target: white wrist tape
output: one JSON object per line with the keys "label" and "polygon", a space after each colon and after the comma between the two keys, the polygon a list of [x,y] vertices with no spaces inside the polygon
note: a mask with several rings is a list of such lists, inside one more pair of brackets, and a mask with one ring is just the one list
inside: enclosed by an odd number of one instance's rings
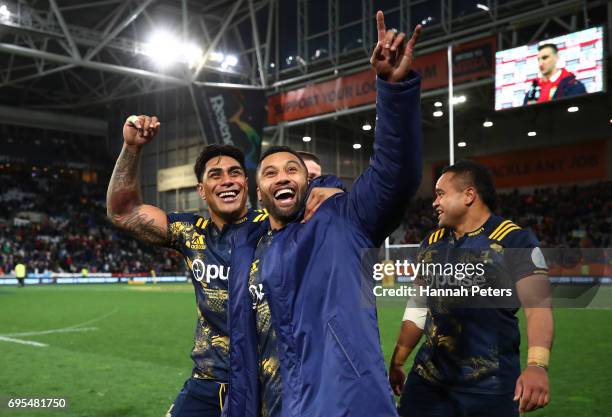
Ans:
{"label": "white wrist tape", "polygon": [[404,321],[408,320],[413,322],[419,329],[423,330],[425,325],[427,314],[428,308],[422,308],[407,306],[404,313],[403,320]]}

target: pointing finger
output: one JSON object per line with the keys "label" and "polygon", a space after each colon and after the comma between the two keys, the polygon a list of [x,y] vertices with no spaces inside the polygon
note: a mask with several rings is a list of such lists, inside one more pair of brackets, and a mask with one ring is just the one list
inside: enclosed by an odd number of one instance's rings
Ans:
{"label": "pointing finger", "polygon": [[376,15],[377,28],[378,36],[378,41],[380,42],[384,40],[385,35],[386,31],[385,28],[384,16],[383,12],[379,10]]}

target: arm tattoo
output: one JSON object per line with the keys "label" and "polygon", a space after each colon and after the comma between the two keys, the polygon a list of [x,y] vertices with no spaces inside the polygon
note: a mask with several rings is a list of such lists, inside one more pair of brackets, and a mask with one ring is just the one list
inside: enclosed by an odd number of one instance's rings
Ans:
{"label": "arm tattoo", "polygon": [[118,191],[124,191],[126,190],[135,191],[138,196],[139,201],[135,202],[137,205],[142,203],[138,178],[139,157],[140,152],[128,149],[129,148],[123,148],[116,162],[110,182],[108,190],[108,196]]}
{"label": "arm tattoo", "polygon": [[112,174],[107,193],[107,214],[115,225],[129,232],[139,240],[156,245],[168,245],[168,231],[155,224],[155,219],[138,209],[143,203],[139,182],[138,174],[140,151],[124,147],[119,155]]}
{"label": "arm tattoo", "polygon": [[122,228],[130,233],[139,240],[156,245],[162,245],[167,246],[169,243],[168,237],[169,235],[168,231],[155,225],[155,220],[140,212],[135,210],[126,216],[113,216],[113,221]]}

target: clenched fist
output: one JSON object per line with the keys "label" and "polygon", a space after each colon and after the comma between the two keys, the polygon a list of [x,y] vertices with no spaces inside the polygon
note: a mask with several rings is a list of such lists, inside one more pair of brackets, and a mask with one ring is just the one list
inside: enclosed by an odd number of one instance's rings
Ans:
{"label": "clenched fist", "polygon": [[137,116],[133,115],[127,119],[123,127],[123,135],[125,144],[129,146],[142,146],[150,142],[159,131],[160,123],[156,116],[149,116],[143,115]]}

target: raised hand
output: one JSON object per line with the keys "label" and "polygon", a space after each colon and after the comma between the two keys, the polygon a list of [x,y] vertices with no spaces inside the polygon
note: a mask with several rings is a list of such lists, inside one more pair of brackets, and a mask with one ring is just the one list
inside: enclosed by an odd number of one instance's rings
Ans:
{"label": "raised hand", "polygon": [[123,135],[125,144],[129,146],[143,146],[152,140],[159,130],[160,124],[157,117],[155,116],[150,117],[145,115],[136,116],[132,115],[127,119],[123,127]]}
{"label": "raised hand", "polygon": [[412,67],[414,59],[413,52],[414,47],[422,29],[421,25],[417,25],[410,39],[405,44],[406,34],[392,29],[386,30],[383,11],[378,11],[376,15],[378,37],[378,41],[373,53],[370,61],[378,76],[382,79],[389,82],[402,82],[407,76]]}

